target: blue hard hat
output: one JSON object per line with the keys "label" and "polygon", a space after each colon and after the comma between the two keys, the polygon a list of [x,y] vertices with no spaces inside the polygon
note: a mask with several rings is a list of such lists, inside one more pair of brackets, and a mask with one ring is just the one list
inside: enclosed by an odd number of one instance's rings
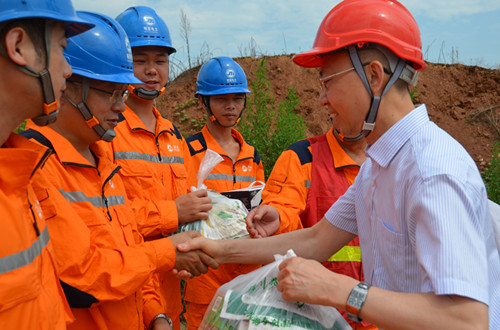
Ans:
{"label": "blue hard hat", "polygon": [[48,19],[58,21],[65,22],[66,36],[69,37],[79,34],[93,27],[94,25],[78,17],[75,12],[70,0],[2,0],[0,3],[0,22],[5,22],[15,20],[33,18]]}
{"label": "blue hard hat", "polygon": [[245,73],[239,64],[229,57],[214,57],[205,63],[199,71],[197,79],[195,96],[200,95],[214,95],[236,93],[252,93],[248,88],[247,80]]}
{"label": "blue hard hat", "polygon": [[116,17],[116,19],[124,29],[126,32],[130,41],[131,47],[150,46],[155,46],[166,47],[169,54],[176,52],[176,48],[173,48],[168,28],[164,21],[159,17],[153,9],[145,6],[135,6],[127,9]]}
{"label": "blue hard hat", "polygon": [[132,84],[143,84],[143,82],[134,76],[132,56],[130,45],[125,32],[121,26],[113,19],[105,15],[96,13],[77,11],[79,17],[96,25],[92,30],[91,30],[74,37],[68,40],[67,47],[64,53],[66,58],[73,69],[73,73],[85,77],[102,81],[117,83]]}

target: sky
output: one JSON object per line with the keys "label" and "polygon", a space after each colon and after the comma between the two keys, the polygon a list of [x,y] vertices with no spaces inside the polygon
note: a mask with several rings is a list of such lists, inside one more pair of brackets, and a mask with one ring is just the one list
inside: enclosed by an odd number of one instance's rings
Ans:
{"label": "sky", "polygon": [[[297,53],[308,50],[312,47],[318,27],[325,16],[340,1],[315,0],[309,1],[297,0],[105,0],[72,0],[76,10],[95,11],[115,18],[120,13],[131,6],[142,5],[152,7],[168,26],[174,47],[178,51],[170,57],[171,70],[179,74],[188,68],[187,46],[181,32],[181,11],[185,13],[190,26],[189,41],[191,64],[199,64],[215,56],[228,56],[232,57],[249,56],[253,54],[270,56]],[[414,16],[420,28],[423,46],[424,60],[435,63],[459,63],[496,69],[500,69],[500,0],[400,0]]]}

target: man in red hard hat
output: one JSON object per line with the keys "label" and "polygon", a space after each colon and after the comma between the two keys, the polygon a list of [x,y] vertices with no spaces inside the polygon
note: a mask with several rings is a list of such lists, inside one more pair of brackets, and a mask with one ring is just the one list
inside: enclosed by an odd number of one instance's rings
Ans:
{"label": "man in red hard hat", "polygon": [[[321,24],[312,50],[296,55],[293,60],[299,65],[320,68],[321,98],[328,105],[338,136],[345,141],[352,141],[363,135],[367,140],[366,158],[354,183],[331,207],[322,220],[312,227],[266,238],[249,240],[213,241],[202,238],[178,247],[182,250],[201,247],[220,263],[232,262],[265,263],[273,261],[273,254],[283,254],[292,247],[299,257],[286,260],[279,266],[278,287],[285,301],[298,301],[332,306],[346,311],[353,320],[365,320],[382,328],[454,329],[500,329],[500,257],[496,247],[485,187],[475,163],[460,144],[429,120],[425,105],[414,106],[407,86],[416,84],[417,73],[427,66],[422,58],[420,33],[416,22],[408,10],[397,1],[383,0],[345,0],[331,10]],[[352,239],[358,234],[366,283],[329,271],[320,264]],[[280,222],[274,211],[248,222],[249,232],[266,236],[279,228]]]}

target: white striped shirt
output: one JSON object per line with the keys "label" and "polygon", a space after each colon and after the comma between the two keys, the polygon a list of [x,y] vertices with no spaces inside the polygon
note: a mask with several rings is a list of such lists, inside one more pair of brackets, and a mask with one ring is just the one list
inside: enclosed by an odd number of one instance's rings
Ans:
{"label": "white striped shirt", "polygon": [[496,245],[488,207],[485,187],[475,163],[460,144],[429,120],[425,106],[421,105],[398,122],[366,150],[367,159],[362,166],[354,184],[330,209],[325,215],[329,222],[342,229],[359,235],[365,278],[372,285],[385,289],[400,292],[434,292],[440,295],[454,294],[471,298],[489,305],[490,329],[500,329],[500,258]]}

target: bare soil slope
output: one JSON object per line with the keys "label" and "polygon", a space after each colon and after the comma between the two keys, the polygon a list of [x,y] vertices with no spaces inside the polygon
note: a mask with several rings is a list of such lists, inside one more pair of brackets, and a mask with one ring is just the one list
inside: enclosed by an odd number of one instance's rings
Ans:
{"label": "bare soil slope", "polygon": [[[415,92],[416,103],[425,103],[428,107],[430,118],[462,144],[471,155],[480,169],[484,169],[491,157],[491,150],[495,141],[500,141],[499,133],[500,117],[500,70],[490,70],[475,66],[430,64],[421,74]],[[285,98],[289,87],[294,87],[301,101],[296,111],[304,118],[307,125],[307,137],[322,134],[328,130],[329,124],[326,110],[318,104],[319,88],[317,69],[304,69],[294,64],[290,55],[266,57],[268,76],[271,86],[271,93],[275,98],[277,103]],[[201,107],[194,101],[195,85],[199,67],[185,72],[169,84],[166,91],[159,100],[157,106],[161,113],[175,124],[186,137],[199,129],[199,122],[205,117]],[[235,59],[244,69],[250,81],[255,79],[255,72],[261,60],[247,57]]]}

